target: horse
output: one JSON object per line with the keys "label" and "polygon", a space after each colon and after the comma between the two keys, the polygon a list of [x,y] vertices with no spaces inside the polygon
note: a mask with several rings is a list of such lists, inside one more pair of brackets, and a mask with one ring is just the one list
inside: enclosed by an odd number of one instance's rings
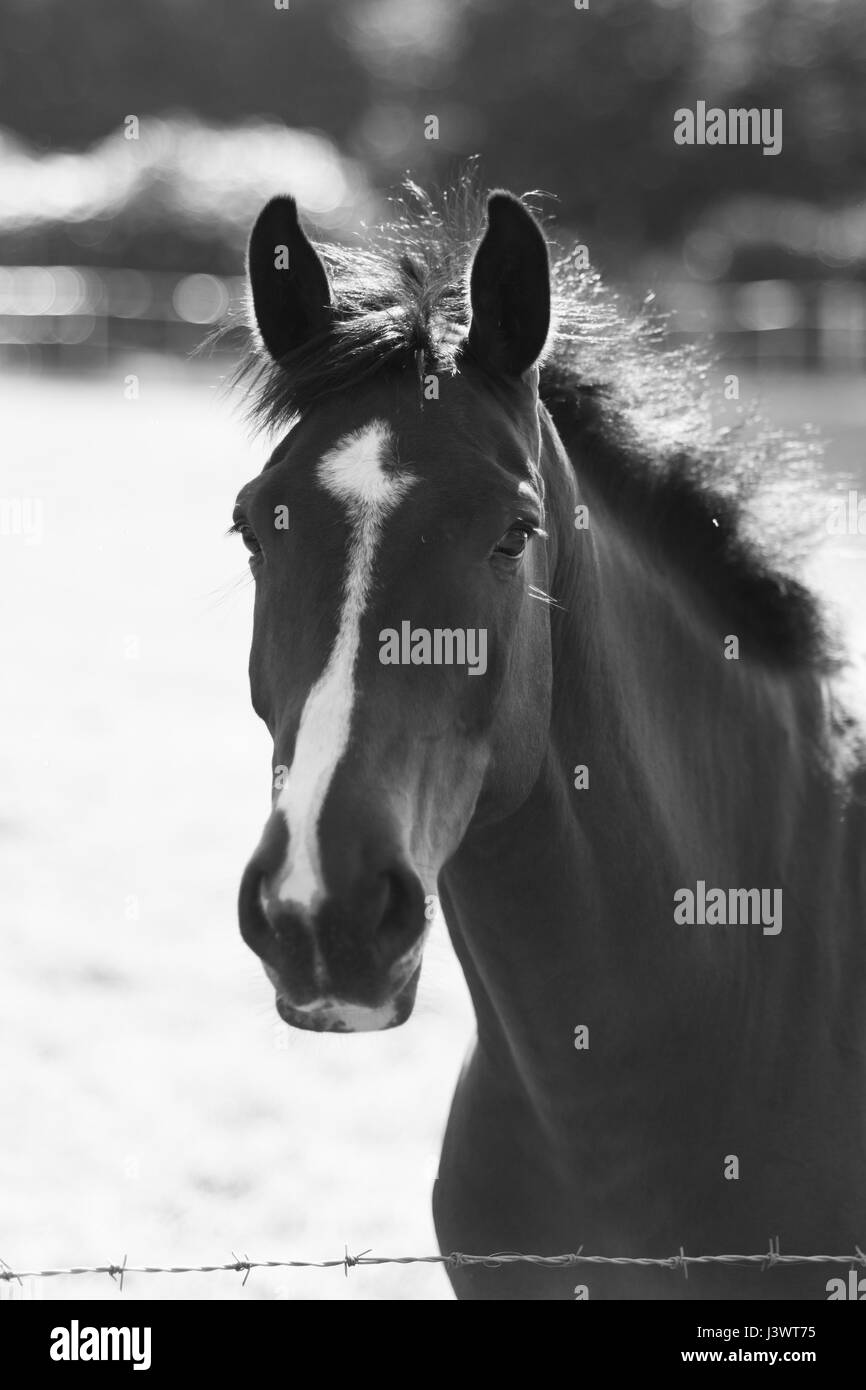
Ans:
{"label": "horse", "polygon": [[[240,375],[254,419],[280,436],[266,467],[239,491],[233,518],[256,583],[249,673],[253,706],[273,737],[272,810],[240,882],[239,929],[273,985],[278,1016],[294,1028],[345,1033],[395,1028],[411,1016],[430,919],[439,903],[475,1009],[476,1035],[455,1090],[432,1194],[437,1239],[443,1254],[589,1254],[630,1259],[713,1254],[818,1253],[866,1248],[866,759],[862,726],[843,696],[846,655],[824,605],[800,577],[804,506],[790,479],[810,471],[809,446],[768,429],[713,424],[711,366],[690,351],[665,346],[652,314],[629,315],[570,250],[556,254],[528,202],[500,189],[483,199],[458,186],[438,202],[413,188],[400,215],[361,246],[314,246],[287,195],[271,200],[256,219],[247,250],[253,322]],[[826,1266],[683,1266],[479,1264],[454,1258],[447,1268],[458,1299],[824,1299]]]}

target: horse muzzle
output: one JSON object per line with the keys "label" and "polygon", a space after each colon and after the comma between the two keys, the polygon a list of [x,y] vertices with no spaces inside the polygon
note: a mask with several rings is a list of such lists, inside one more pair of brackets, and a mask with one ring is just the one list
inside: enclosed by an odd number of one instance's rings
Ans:
{"label": "horse muzzle", "polygon": [[375,857],[367,856],[357,872],[343,875],[337,891],[315,892],[306,903],[281,898],[279,884],[288,838],[282,817],[272,816],[243,876],[238,900],[241,936],[261,960],[276,993],[277,1011],[286,1024],[310,1031],[351,1032],[384,1030],[406,1022],[414,1005],[427,926],[424,888],[418,875],[394,845],[381,847]]}

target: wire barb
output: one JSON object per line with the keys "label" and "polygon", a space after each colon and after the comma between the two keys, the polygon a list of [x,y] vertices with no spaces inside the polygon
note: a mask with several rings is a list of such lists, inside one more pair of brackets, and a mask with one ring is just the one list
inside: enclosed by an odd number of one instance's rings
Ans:
{"label": "wire barb", "polygon": [[14,1278],[19,1284],[23,1284],[20,1276],[14,1273],[5,1261],[0,1258],[0,1278],[8,1282]]}
{"label": "wire barb", "polygon": [[127,1262],[127,1255],[124,1254],[121,1265],[109,1265],[106,1272],[113,1281],[118,1277],[119,1293],[123,1293],[123,1283]]}
{"label": "wire barb", "polygon": [[779,1253],[779,1236],[769,1238],[769,1248],[766,1262],[762,1267],[762,1271],[776,1266],[780,1261],[781,1257]]}
{"label": "wire barb", "polygon": [[232,1251],[234,1263],[231,1267],[237,1272],[244,1272],[244,1277],[242,1281],[242,1288],[246,1285],[248,1279],[252,1268],[254,1267],[247,1256],[242,1260]]}

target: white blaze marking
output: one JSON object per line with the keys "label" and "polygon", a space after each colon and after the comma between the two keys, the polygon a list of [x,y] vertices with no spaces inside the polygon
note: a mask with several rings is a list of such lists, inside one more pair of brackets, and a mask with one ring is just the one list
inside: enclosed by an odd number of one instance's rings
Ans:
{"label": "white blaze marking", "polygon": [[367,603],[375,556],[382,523],[416,480],[410,475],[385,472],[383,465],[384,452],[393,439],[386,423],[378,420],[345,438],[322,458],[316,471],[321,485],[346,508],[351,528],[348,562],[338,632],[328,662],[308,696],[300,722],[292,765],[276,804],[286,819],[290,847],[276,894],[281,903],[290,901],[312,911],[324,895],[318,839],[319,820],[332,778],[348,744],[354,700],[354,673],[359,646],[361,621]]}

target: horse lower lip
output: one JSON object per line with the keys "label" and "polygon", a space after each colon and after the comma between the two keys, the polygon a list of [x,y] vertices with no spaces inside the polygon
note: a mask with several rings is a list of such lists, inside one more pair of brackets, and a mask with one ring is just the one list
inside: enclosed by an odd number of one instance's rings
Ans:
{"label": "horse lower lip", "polygon": [[[265,964],[265,970],[276,992],[275,1005],[280,1018],[290,1025],[304,1027],[326,1026],[327,1017],[334,1012],[335,1004],[327,998],[320,999],[317,1007],[311,1002],[294,1002],[287,993],[280,992],[283,985],[276,971]],[[390,1002],[399,1009],[403,994],[410,989],[419,972],[422,960],[421,952],[416,952],[400,961],[389,983]],[[352,1007],[351,1001],[346,1001]]]}
{"label": "horse lower lip", "polygon": [[291,1004],[289,1000],[283,995],[279,995],[276,999],[276,1009],[281,1019],[286,1023],[293,1024],[304,1011]]}
{"label": "horse lower lip", "polygon": [[356,1004],[348,1000],[326,998],[307,1004],[294,1004],[287,994],[278,992],[275,1001],[279,1017],[288,1025],[305,1031],[353,1033],[371,1031],[382,1031],[398,1026],[409,1018],[413,1008],[421,962],[419,957],[397,985],[396,981],[388,999],[379,1005]]}
{"label": "horse lower lip", "polygon": [[382,1011],[379,1017],[373,1020],[376,1010],[360,1010],[358,1006],[328,1007],[310,1010],[294,1008],[283,996],[277,999],[277,1010],[282,1020],[291,1026],[306,1031],[353,1034],[358,1032],[383,1031],[399,1025],[408,1016],[406,1010],[393,1005]]}
{"label": "horse lower lip", "polygon": [[325,1004],[317,1008],[293,1004],[284,994],[276,997],[276,1009],[281,1019],[291,1026],[319,1031],[326,1029],[328,1019],[332,1012],[331,1008]]}

